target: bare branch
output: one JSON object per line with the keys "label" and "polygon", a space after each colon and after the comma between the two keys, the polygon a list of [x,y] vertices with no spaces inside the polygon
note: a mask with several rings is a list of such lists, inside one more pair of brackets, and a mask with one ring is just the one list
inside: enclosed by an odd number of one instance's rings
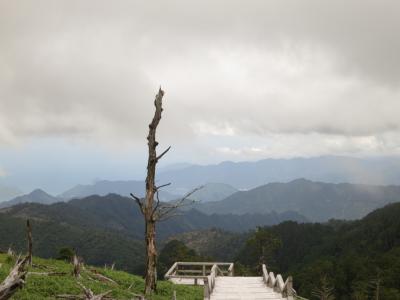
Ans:
{"label": "bare branch", "polygon": [[157,155],[156,161],[159,161],[171,148],[171,147],[170,145],[167,149],[158,156]]}
{"label": "bare branch", "polygon": [[154,220],[154,217],[157,211],[160,204],[159,193],[159,192],[156,188],[156,197],[157,201],[154,208],[152,212],[152,217]]}
{"label": "bare branch", "polygon": [[155,189],[157,191],[162,188],[168,186],[172,184],[170,183],[166,183],[168,184],[159,185],[161,186],[156,186]]}
{"label": "bare branch", "polygon": [[133,194],[131,193],[130,192],[131,197],[135,200],[139,207],[142,214],[144,214],[145,210],[144,209],[144,205],[140,198],[139,198]]}
{"label": "bare branch", "polygon": [[186,200],[187,199],[196,192],[204,188],[203,184],[202,186],[200,186],[194,189],[185,195],[182,199],[182,200]]}
{"label": "bare branch", "polygon": [[[154,217],[156,221],[160,221],[168,219],[171,217],[171,213],[177,209],[186,205],[188,204],[184,202],[192,195],[199,190],[203,188],[203,186],[201,186],[194,189],[185,195],[184,197],[170,205],[166,204],[157,207],[157,211],[154,211]],[[196,201],[191,201],[190,205],[191,204],[192,204]],[[172,215],[175,216],[176,214]]]}
{"label": "bare branch", "polygon": [[166,221],[170,219],[175,217],[182,216],[183,214],[176,211],[176,209],[171,209],[173,210],[160,214],[160,215],[157,220],[160,221]]}

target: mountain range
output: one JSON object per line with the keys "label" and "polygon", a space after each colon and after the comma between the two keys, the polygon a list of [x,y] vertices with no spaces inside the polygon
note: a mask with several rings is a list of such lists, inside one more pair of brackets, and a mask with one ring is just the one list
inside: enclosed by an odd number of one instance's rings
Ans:
{"label": "mountain range", "polygon": [[[160,194],[160,200],[167,201],[177,199],[194,188],[210,182],[209,188],[214,191],[214,185],[220,185],[215,192],[207,193],[206,197],[199,197],[201,201],[217,201],[229,196],[230,190],[249,190],[268,183],[277,182],[289,182],[298,178],[305,178],[309,180],[330,183],[348,183],[378,185],[400,185],[400,158],[395,157],[375,158],[359,158],[336,156],[323,156],[321,157],[282,159],[267,159],[256,161],[233,162],[229,161],[211,165],[197,165],[182,163],[161,167],[157,174],[157,182],[161,184],[172,182],[170,186],[165,187]],[[102,180],[91,184],[80,184],[61,193],[57,196],[63,200],[86,197],[94,194],[103,195],[114,193],[128,197],[131,192],[139,196],[144,196],[144,180],[127,180],[121,181]],[[0,185],[0,202],[4,202],[22,194],[18,189],[10,188]],[[204,189],[196,194],[204,194]]]}
{"label": "mountain range", "polygon": [[[256,224],[265,223],[260,220],[264,215],[268,215],[267,223],[274,219],[274,222],[282,217],[287,218],[286,214],[295,213],[292,217],[299,220],[315,222],[324,222],[332,218],[348,220],[361,218],[370,212],[389,203],[400,201],[400,186],[383,186],[341,183],[337,184],[310,181],[305,179],[297,179],[287,183],[271,183],[244,191],[238,191],[230,185],[218,183],[208,183],[190,197],[196,203],[183,208],[186,212],[195,209],[191,216],[193,220],[184,220],[184,224],[192,224],[197,218],[208,219],[214,214],[214,222],[221,222],[221,228],[228,228],[234,231],[236,225],[243,226],[249,228],[246,224]],[[8,207],[22,203],[29,203],[52,204],[58,202],[69,201],[69,204],[81,203],[87,203],[88,200],[81,202],[75,200],[80,199],[93,199],[85,194],[95,193],[103,194],[110,190],[122,192],[136,189],[136,195],[142,195],[138,190],[143,188],[144,183],[138,182],[122,182],[102,181],[94,185],[84,186],[80,189],[74,189],[74,193],[64,193],[64,198],[52,196],[41,190],[36,190],[26,195],[17,197],[12,200],[0,203],[0,208]],[[126,202],[127,197],[121,197],[121,200],[117,207]],[[112,195],[96,199],[112,199],[116,197]],[[224,224],[229,218],[235,225]],[[195,227],[203,228],[203,222],[199,222]],[[175,200],[183,196],[171,196]],[[218,215],[231,215],[222,218]],[[71,200],[65,195],[75,198]],[[129,212],[132,208],[125,207]],[[109,207],[110,212],[115,208]],[[179,223],[174,225],[179,227]],[[249,219],[253,218],[254,222]]]}
{"label": "mountain range", "polygon": [[238,189],[249,189],[272,182],[288,182],[298,178],[304,178],[315,181],[319,181],[331,183],[342,183],[340,182],[380,185],[400,184],[400,158],[357,158],[337,156],[323,156],[321,157],[282,159],[267,159],[251,162],[233,162],[229,161],[211,165],[190,165],[163,171],[158,174],[158,179],[162,182],[172,182],[173,184],[168,191],[173,192],[173,188],[177,189],[182,188],[190,189],[206,182],[218,182],[228,184]]}
{"label": "mountain range", "polygon": [[256,213],[263,213],[292,211],[304,216],[309,220],[315,222],[322,222],[332,219],[342,219],[346,220],[362,218],[370,212],[377,208],[382,207],[387,204],[400,201],[400,186],[379,186],[343,183],[339,184],[316,182],[304,179],[299,179],[286,183],[271,183],[246,191],[240,191],[232,195],[221,201],[195,204],[196,209],[208,214],[236,214],[238,215]]}
{"label": "mountain range", "polygon": [[[145,192],[145,185],[144,181],[137,181],[133,180],[123,181],[116,181],[102,180],[96,182],[92,184],[84,185],[78,185],[64,192],[58,196],[63,199],[68,200],[76,198],[82,198],[94,195],[104,196],[108,194],[118,194],[122,196],[128,196],[132,193],[139,197],[143,197]],[[164,190],[160,192],[160,201],[167,201],[176,199],[180,196],[174,195]]]}
{"label": "mountain range", "polygon": [[[53,196],[40,189],[37,189],[28,194],[16,197],[7,201],[0,202],[0,208],[8,207],[22,203],[34,203],[49,204],[76,199],[84,198],[93,195],[103,196],[114,193],[123,196],[128,196],[132,193],[140,197],[144,197],[144,191],[145,183],[140,181],[111,181],[103,180],[90,185],[78,185],[57,196]],[[208,183],[203,185],[201,189],[195,192],[190,198],[196,201],[201,202],[217,201],[224,199],[237,191],[235,188],[229,185],[221,183]],[[160,200],[165,202],[178,199],[184,196],[182,195],[176,195],[172,194],[165,191],[160,191]]]}
{"label": "mountain range", "polygon": [[62,201],[62,199],[50,195],[40,189],[37,189],[28,194],[16,197],[13,199],[8,201],[0,202],[0,208],[10,207],[11,206],[23,203],[35,203],[46,204],[50,204]]}

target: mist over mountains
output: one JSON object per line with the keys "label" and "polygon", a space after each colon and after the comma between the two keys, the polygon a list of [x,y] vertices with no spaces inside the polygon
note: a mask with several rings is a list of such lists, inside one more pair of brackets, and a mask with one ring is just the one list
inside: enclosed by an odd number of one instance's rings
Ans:
{"label": "mist over mountains", "polygon": [[[320,157],[283,159],[266,159],[258,161],[231,162],[229,161],[211,165],[198,165],[183,163],[168,165],[160,168],[157,173],[157,180],[158,184],[172,183],[161,191],[160,198],[164,201],[169,201],[183,195],[195,187],[210,183],[207,189],[214,190],[214,197],[200,197],[202,201],[216,201],[228,196],[233,190],[248,190],[266,184],[274,182],[288,182],[300,178],[329,183],[353,183],[377,185],[400,185],[400,159],[396,157],[374,158],[359,158],[336,156],[324,156]],[[144,179],[135,180],[100,180],[90,184],[79,184],[65,191],[61,192],[56,196],[64,200],[87,197],[94,194],[103,195],[114,193],[129,197],[130,192],[140,196],[144,196]],[[0,185],[0,202],[7,201],[23,194],[19,189]],[[222,185],[212,187],[215,182]],[[204,193],[199,191],[197,195]],[[230,185],[225,187],[221,184]],[[219,197],[217,193],[222,193]]]}
{"label": "mist over mountains", "polygon": [[18,196],[23,194],[23,192],[17,188],[3,185],[0,184],[0,204],[2,201],[6,201],[14,198]]}
{"label": "mist over mountains", "polygon": [[[144,181],[126,180],[128,181],[116,181],[103,180],[93,183],[95,184],[82,185],[78,185],[66,191],[58,196],[63,199],[68,200],[76,198],[82,198],[87,197],[91,195],[97,195],[104,196],[108,194],[118,194],[124,196],[128,196],[132,193],[139,197],[143,197],[145,190],[145,185]],[[174,195],[166,191],[161,191],[159,196],[161,201],[167,201],[175,199],[179,196]]]}
{"label": "mist over mountains", "polygon": [[376,209],[391,203],[400,201],[400,186],[383,186],[352,184],[345,183],[337,184],[310,181],[305,179],[299,179],[286,183],[271,183],[246,191],[240,191],[232,195],[221,201],[196,204],[195,208],[205,213],[235,214],[264,213],[274,212],[281,213],[287,211],[291,211],[296,212],[313,222],[324,222],[330,219],[339,219],[346,220],[359,219]]}
{"label": "mist over mountains", "polygon": [[380,185],[400,184],[400,158],[358,158],[335,156],[323,156],[321,157],[282,159],[267,159],[251,162],[232,162],[228,161],[213,165],[193,165],[186,167],[162,172],[157,175],[160,182],[173,182],[171,188],[178,187],[192,188],[206,182],[218,182],[228,184],[238,189],[249,189],[272,182],[288,182],[300,178],[305,178],[310,180],[331,183],[354,183]]}
{"label": "mist over mountains", "polygon": [[[400,190],[399,186],[383,186],[388,184],[400,182],[400,161],[396,158],[364,159],[344,157],[326,156],[327,157],[283,159],[268,159],[255,162],[225,162],[215,165],[204,166],[185,164],[177,164],[161,168],[156,181],[161,184],[171,182],[172,184],[161,191],[160,200],[165,202],[178,199],[194,187],[204,186],[190,197],[197,202],[193,208],[206,214],[262,214],[294,212],[310,221],[325,221],[332,218],[341,219],[359,219],[375,209],[390,203],[399,201]],[[89,185],[78,185],[56,196],[52,196],[41,190],[36,190],[26,195],[20,196],[6,202],[0,202],[0,208],[28,202],[47,204],[84,198],[94,195],[105,196],[109,194],[116,194],[126,197],[131,193],[143,198],[145,189],[145,182],[136,180],[118,181],[101,180]],[[364,184],[351,184],[351,182],[360,182]]]}

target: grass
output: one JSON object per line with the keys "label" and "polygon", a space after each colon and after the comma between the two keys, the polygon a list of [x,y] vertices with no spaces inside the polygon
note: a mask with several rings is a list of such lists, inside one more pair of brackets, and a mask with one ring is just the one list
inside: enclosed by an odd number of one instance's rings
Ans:
{"label": "grass", "polygon": [[[29,275],[25,287],[16,293],[12,299],[25,300],[33,300],[56,299],[56,295],[65,294],[77,295],[82,294],[82,290],[77,281],[72,275],[72,265],[64,261],[49,259],[44,259],[33,257],[33,265],[44,266],[46,269],[35,267],[28,269],[32,272],[66,272],[68,275],[60,276],[51,276]],[[141,277],[120,271],[92,267],[86,266],[87,271],[82,271],[82,276],[79,280],[85,287],[89,288],[96,294],[111,290],[113,292],[109,296],[115,299],[132,299],[134,294],[142,294],[144,287],[144,281]],[[178,300],[203,300],[203,291],[202,287],[175,285],[166,281],[158,281],[158,291],[148,299],[155,300],[171,300],[175,289]],[[5,254],[0,254],[0,282],[2,282],[9,272],[15,261]],[[89,269],[93,269],[106,276],[114,280],[118,285],[96,281],[89,278],[90,273]],[[131,289],[127,289],[132,285]]]}

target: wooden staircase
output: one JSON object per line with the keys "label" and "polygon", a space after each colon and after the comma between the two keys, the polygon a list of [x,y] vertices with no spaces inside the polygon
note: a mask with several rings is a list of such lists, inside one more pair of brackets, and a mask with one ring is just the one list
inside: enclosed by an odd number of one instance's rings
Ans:
{"label": "wooden staircase", "polygon": [[204,285],[204,300],[271,300],[280,299],[293,300],[297,297],[292,285],[292,278],[289,276],[285,282],[280,274],[276,275],[272,272],[268,272],[265,265],[262,265],[262,275],[258,277],[234,277],[233,263],[222,263],[198,262],[194,263],[190,262],[176,262],[170,269],[165,276],[165,278],[177,284]]}
{"label": "wooden staircase", "polygon": [[216,280],[214,289],[209,299],[212,300],[261,300],[268,299],[272,300],[277,299],[286,299],[288,298],[283,298],[281,293],[276,293],[273,289],[266,286],[262,278],[263,277],[217,277]]}

